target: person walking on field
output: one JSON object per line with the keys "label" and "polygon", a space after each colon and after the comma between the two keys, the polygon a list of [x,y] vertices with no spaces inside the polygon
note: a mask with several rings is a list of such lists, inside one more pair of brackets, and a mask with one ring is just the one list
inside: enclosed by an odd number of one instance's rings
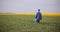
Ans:
{"label": "person walking on field", "polygon": [[39,23],[42,18],[42,16],[39,8],[37,14],[36,12],[35,21],[37,23]]}

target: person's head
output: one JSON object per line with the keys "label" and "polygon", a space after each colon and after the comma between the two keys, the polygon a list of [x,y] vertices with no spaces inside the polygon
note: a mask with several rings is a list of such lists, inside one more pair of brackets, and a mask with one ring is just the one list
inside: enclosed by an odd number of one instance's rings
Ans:
{"label": "person's head", "polygon": [[37,10],[40,11],[40,9]]}

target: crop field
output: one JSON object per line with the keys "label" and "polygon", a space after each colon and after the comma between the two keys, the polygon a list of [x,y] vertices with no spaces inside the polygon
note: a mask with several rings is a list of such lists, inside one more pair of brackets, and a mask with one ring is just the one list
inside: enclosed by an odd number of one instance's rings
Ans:
{"label": "crop field", "polygon": [[1,16],[0,14],[0,32],[60,32],[60,17],[58,16],[43,16],[42,19],[39,24],[38,24],[34,22],[34,17],[36,16]]}

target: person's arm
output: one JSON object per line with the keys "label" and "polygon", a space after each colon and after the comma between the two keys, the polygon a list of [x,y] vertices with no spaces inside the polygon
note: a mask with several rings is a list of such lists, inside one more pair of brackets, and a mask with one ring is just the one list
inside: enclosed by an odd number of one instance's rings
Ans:
{"label": "person's arm", "polygon": [[36,20],[37,17],[37,12],[35,18]]}
{"label": "person's arm", "polygon": [[42,19],[42,13],[41,15],[41,21]]}

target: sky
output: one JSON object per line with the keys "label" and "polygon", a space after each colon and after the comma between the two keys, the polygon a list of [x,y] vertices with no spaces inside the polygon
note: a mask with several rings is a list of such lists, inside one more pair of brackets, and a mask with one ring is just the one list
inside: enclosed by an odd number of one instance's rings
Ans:
{"label": "sky", "polygon": [[36,13],[38,9],[41,9],[41,13],[55,13],[56,15],[56,13],[60,14],[60,0],[0,0],[0,13]]}

